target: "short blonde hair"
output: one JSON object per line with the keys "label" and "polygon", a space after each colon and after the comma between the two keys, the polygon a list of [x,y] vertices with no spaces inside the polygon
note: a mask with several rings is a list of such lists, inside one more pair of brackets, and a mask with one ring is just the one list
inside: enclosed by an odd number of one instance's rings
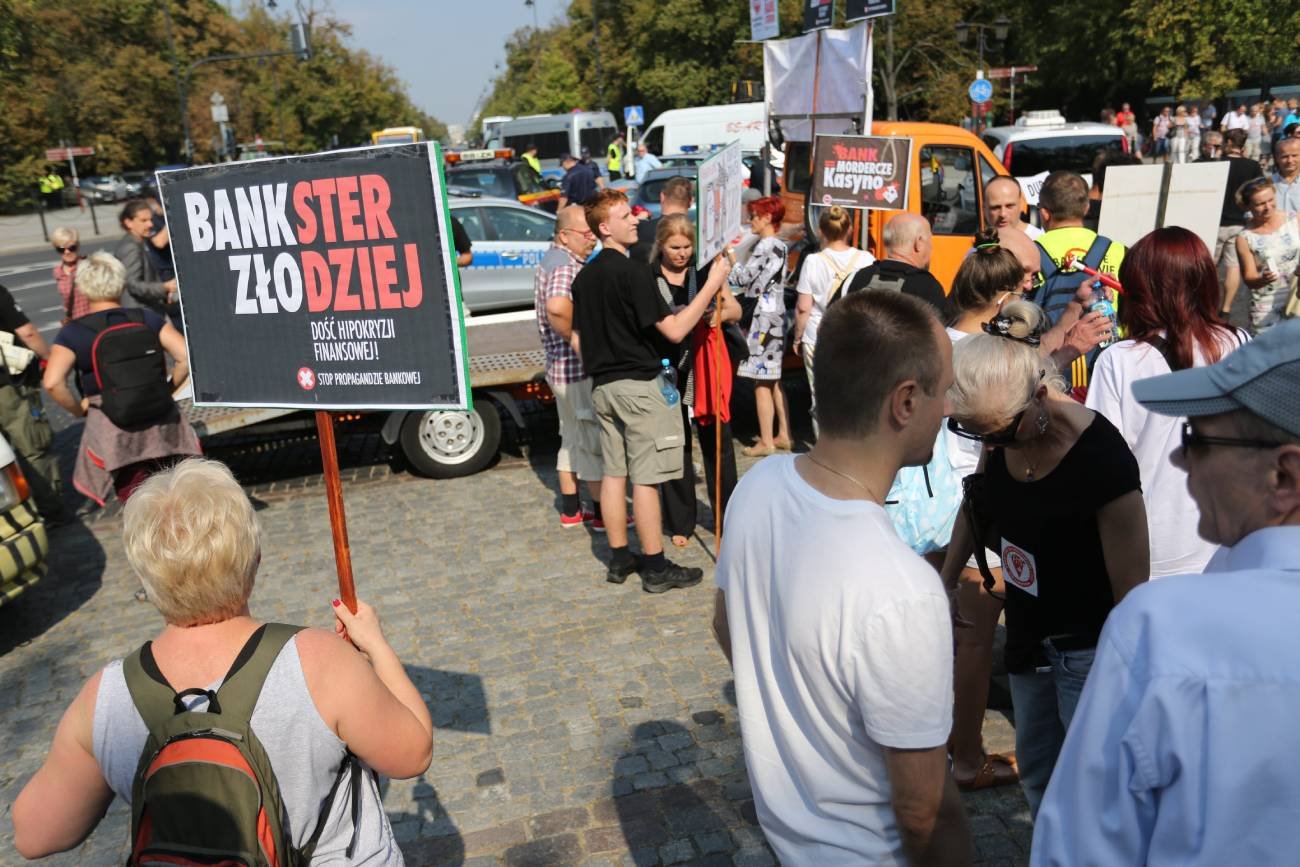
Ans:
{"label": "short blonde hair", "polygon": [[150,598],[169,624],[185,626],[219,622],[237,615],[250,599],[260,555],[260,528],[249,499],[224,464],[201,458],[190,458],[145,480],[131,495],[123,509],[124,539],[127,558]]}
{"label": "short blonde hair", "polygon": [[[965,427],[983,433],[998,431],[1011,422],[1017,414],[1028,406],[1040,385],[1064,394],[1066,388],[1063,377],[1056,371],[1050,358],[1044,358],[1036,347],[1015,339],[989,334],[976,334],[957,341],[953,351],[954,383],[947,393],[953,408],[952,415]],[[1031,335],[1046,323],[1042,309],[1029,302],[1013,301],[1003,306],[1000,314],[1014,321],[1008,333],[1017,338]]]}
{"label": "short blonde hair", "polygon": [[69,243],[79,242],[79,233],[75,229],[64,226],[59,226],[52,230],[50,234],[50,240],[53,246],[65,246]]}
{"label": "short blonde hair", "polygon": [[105,252],[95,252],[77,269],[75,285],[89,301],[117,301],[121,296],[125,288],[126,272],[124,265],[114,256]]}

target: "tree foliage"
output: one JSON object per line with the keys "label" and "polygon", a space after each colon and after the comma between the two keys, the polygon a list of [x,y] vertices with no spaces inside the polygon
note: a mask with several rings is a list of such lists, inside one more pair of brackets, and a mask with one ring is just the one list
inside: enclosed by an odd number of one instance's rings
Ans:
{"label": "tree foliage", "polygon": [[[217,0],[0,0],[0,155],[0,207],[29,202],[36,177],[47,168],[42,152],[62,142],[96,147],[96,155],[81,164],[86,174],[150,168],[182,158],[182,138],[176,69],[184,74],[194,62],[222,54],[246,54],[287,49],[290,18],[273,16],[256,3],[241,17],[234,17]],[[303,62],[291,56],[202,64],[189,73],[185,107],[197,162],[215,160],[220,138],[211,117],[210,98],[218,90],[225,98],[237,139],[282,140],[288,153],[367,143],[371,130],[397,125],[421,125],[432,139],[444,136],[444,126],[412,105],[394,71],[369,55],[349,46],[349,26],[313,9],[307,11],[313,57]],[[169,8],[177,56],[172,56],[163,5]]]}

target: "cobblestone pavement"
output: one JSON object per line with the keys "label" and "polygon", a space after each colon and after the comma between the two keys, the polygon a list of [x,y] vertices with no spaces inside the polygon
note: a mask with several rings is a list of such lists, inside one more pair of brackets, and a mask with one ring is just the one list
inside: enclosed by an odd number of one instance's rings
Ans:
{"label": "cobblestone pavement", "polygon": [[[604,540],[581,529],[561,530],[556,519],[552,455],[513,461],[471,478],[436,482],[394,472],[381,463],[346,471],[345,494],[359,593],[380,610],[392,642],[431,707],[436,728],[434,764],[419,780],[389,782],[384,802],[410,864],[723,864],[762,865],[775,863],[758,826],[744,768],[728,669],[710,634],[712,583],[651,597],[633,581],[619,587],[603,582]],[[0,864],[17,863],[8,807],[43,758],[62,710],[93,671],[153,635],[161,623],[152,607],[134,601],[114,510],[52,533],[50,576],[19,602],[0,610],[0,725],[5,747],[0,762]],[[264,526],[264,557],[252,609],[262,618],[326,626],[335,586],[327,514],[318,475],[260,484],[253,490]],[[1031,823],[1022,797],[1014,787],[966,796],[981,865],[1014,865],[1026,861]],[[119,801],[85,845],[49,863],[107,865],[123,861],[130,817]],[[1013,733],[1002,714],[990,711],[986,732],[990,749],[1009,749]],[[712,536],[703,530],[681,559],[711,571]]]}

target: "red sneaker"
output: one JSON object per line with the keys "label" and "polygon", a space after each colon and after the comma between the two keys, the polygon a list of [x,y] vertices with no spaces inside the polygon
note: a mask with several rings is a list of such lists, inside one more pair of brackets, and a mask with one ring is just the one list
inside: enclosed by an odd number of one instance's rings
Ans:
{"label": "red sneaker", "polygon": [[581,508],[578,512],[571,515],[561,514],[560,519],[562,528],[568,528],[581,526],[585,523],[594,521],[599,523],[599,518],[591,511]]}
{"label": "red sneaker", "polygon": [[[597,515],[593,515],[592,520],[592,528],[594,532],[606,533],[606,526],[601,516]],[[635,523],[632,515],[628,513],[627,520],[627,526],[632,527]]]}

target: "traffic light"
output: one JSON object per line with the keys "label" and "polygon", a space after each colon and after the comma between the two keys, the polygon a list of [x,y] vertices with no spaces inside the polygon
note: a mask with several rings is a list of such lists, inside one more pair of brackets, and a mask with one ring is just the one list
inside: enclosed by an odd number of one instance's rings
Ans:
{"label": "traffic light", "polygon": [[311,58],[311,50],[308,39],[308,34],[304,23],[299,22],[291,25],[290,34],[290,46],[295,55],[300,60],[305,61]]}

